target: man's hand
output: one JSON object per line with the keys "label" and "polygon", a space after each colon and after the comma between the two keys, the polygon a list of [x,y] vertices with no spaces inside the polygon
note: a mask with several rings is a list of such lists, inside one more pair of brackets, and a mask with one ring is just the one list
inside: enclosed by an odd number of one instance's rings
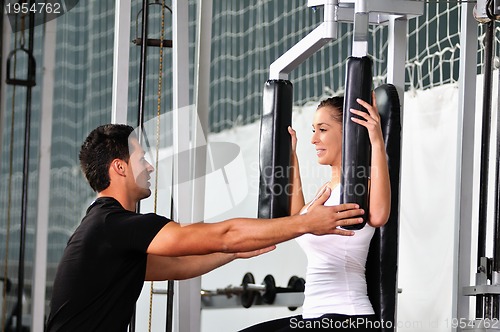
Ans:
{"label": "man's hand", "polygon": [[325,206],[323,205],[330,196],[331,189],[327,186],[322,194],[318,197],[308,209],[307,216],[307,221],[308,232],[317,235],[331,234],[346,235],[354,235],[355,232],[336,228],[339,226],[345,226],[363,223],[363,219],[358,216],[364,215],[364,210],[359,209],[359,205],[350,203],[333,206]]}
{"label": "man's hand", "polygon": [[250,258],[261,255],[262,254],[267,253],[275,249],[277,247],[275,246],[269,246],[269,247],[252,251],[235,253],[235,258],[240,258],[245,259]]}

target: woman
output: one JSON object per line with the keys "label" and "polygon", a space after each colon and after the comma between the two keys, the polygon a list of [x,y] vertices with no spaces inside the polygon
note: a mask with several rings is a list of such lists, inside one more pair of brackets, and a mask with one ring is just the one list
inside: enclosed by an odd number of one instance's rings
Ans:
{"label": "woman", "polygon": [[[308,260],[306,279],[305,297],[302,315],[285,318],[259,324],[242,331],[291,331],[303,328],[340,329],[366,331],[376,331],[382,322],[377,322],[370,302],[368,298],[365,276],[365,265],[370,242],[375,228],[382,226],[387,222],[390,211],[390,183],[385,148],[374,92],[372,105],[360,99],[356,101],[366,109],[368,113],[353,109],[349,110],[352,114],[351,120],[367,129],[372,147],[369,188],[369,212],[367,224],[360,230],[353,231],[354,235],[341,237],[333,235],[317,236],[307,234],[296,239],[305,252]],[[343,97],[333,97],[321,101],[314,115],[312,143],[315,147],[319,164],[330,166],[332,171],[331,180],[321,187],[316,198],[329,188],[331,195],[324,205],[338,205],[340,201],[340,174],[342,159],[342,139]],[[297,139],[295,131],[289,126],[292,143],[292,187],[291,214],[304,213],[314,200],[306,206],[303,193],[296,150]]]}

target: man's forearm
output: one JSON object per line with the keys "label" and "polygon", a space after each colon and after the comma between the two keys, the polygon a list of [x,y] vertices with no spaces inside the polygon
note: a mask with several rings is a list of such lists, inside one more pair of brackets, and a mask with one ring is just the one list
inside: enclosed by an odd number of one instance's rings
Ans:
{"label": "man's forearm", "polygon": [[252,219],[238,218],[227,221],[229,225],[228,229],[224,236],[225,247],[223,252],[238,252],[249,251],[284,242],[309,232],[306,222],[306,216],[291,216],[291,217],[268,219]]}
{"label": "man's forearm", "polygon": [[234,260],[237,254],[215,253],[206,255],[198,256],[168,257],[152,255],[148,255],[146,279],[150,281],[169,280],[181,280],[196,277],[211,271]]}

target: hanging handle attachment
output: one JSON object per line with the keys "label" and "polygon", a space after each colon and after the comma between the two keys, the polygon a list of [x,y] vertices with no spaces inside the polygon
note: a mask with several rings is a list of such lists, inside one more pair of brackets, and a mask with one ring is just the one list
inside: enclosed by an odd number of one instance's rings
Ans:
{"label": "hanging handle attachment", "polygon": [[30,65],[34,69],[36,68],[36,61],[32,53],[22,46],[21,48],[15,49],[10,52],[7,58],[6,79],[6,83],[10,85],[32,87],[36,85],[36,75],[35,70],[33,70],[33,76],[28,73],[26,79],[17,78],[15,74],[12,69],[11,63],[13,59],[17,56],[18,52],[23,52],[26,54],[28,63],[28,69]]}
{"label": "hanging handle attachment", "polygon": [[[145,45],[148,46],[167,48],[172,48],[173,43],[171,39],[165,39],[163,40],[159,39],[147,38],[146,41]],[[132,41],[135,45],[139,46],[143,44],[143,40],[140,36],[139,38],[138,27],[139,17],[141,14],[143,10],[142,9],[137,13],[135,25],[136,31],[136,35],[137,37]],[[158,1],[154,1],[156,2],[148,3],[147,7],[148,6],[158,5],[161,6],[163,11],[168,10],[172,15],[172,11],[171,8],[166,5],[161,5],[163,4]]]}

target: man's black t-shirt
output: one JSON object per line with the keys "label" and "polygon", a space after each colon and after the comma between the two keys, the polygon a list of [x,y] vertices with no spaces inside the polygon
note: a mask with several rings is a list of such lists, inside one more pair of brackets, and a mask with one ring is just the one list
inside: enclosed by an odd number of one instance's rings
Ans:
{"label": "man's black t-shirt", "polygon": [[51,311],[47,323],[47,331],[82,331],[86,332],[95,331],[125,331],[133,312],[134,305],[141,291],[145,277],[147,257],[146,251],[151,241],[162,227],[171,220],[154,214],[139,214],[126,210],[114,198],[100,197],[91,205],[81,223],[69,240],[56,274],[51,303]]}

